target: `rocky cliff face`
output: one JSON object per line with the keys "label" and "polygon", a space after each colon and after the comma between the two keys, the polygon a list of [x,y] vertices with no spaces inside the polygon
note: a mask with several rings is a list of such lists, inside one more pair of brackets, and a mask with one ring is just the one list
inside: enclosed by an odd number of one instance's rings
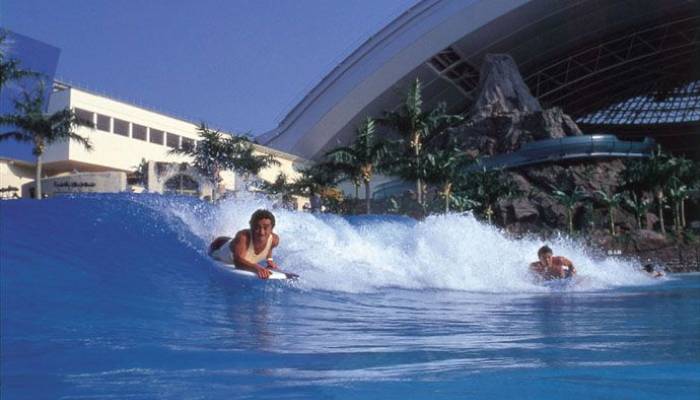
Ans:
{"label": "rocky cliff face", "polygon": [[[513,59],[505,54],[486,55],[480,73],[480,80],[475,101],[464,124],[451,130],[471,156],[489,156],[517,151],[523,144],[534,141],[581,135],[581,131],[575,122],[559,108],[544,109],[525,84]],[[552,197],[552,189],[571,190],[577,187],[591,194],[598,190],[609,192],[614,190],[624,165],[618,160],[560,165],[540,165],[508,171],[513,181],[523,195],[517,199],[504,199],[496,213],[502,224],[517,232],[560,229],[566,226],[566,209]],[[592,198],[587,208],[581,207],[577,210],[576,223],[580,230],[589,227],[590,221],[602,214],[605,222],[605,209]],[[628,213],[619,211],[618,219],[623,228],[633,229],[635,219]]]}
{"label": "rocky cliff face", "polygon": [[[517,151],[523,144],[533,141],[583,135],[575,122],[559,108],[543,108],[524,82],[513,59],[507,55],[486,55],[482,65],[476,99],[468,114],[467,122],[451,131],[461,142],[465,150],[474,156],[489,156]],[[564,165],[546,164],[508,171],[522,195],[519,199],[503,199],[497,212],[498,219],[512,231],[518,232],[566,229],[566,209],[551,195],[554,189],[569,191],[578,188],[590,194],[590,198],[576,210],[575,221],[578,230],[605,229],[607,208],[592,195],[597,191],[614,192],[619,182],[619,177],[625,165],[619,160],[595,160]],[[635,228],[635,220],[632,214],[620,209],[614,213],[620,230],[631,230]],[[650,219],[653,223],[656,219],[650,215]]]}
{"label": "rocky cliff face", "polygon": [[453,132],[475,156],[491,155],[516,151],[525,143],[532,141],[578,135],[583,134],[574,121],[559,108],[543,109],[538,100],[534,98],[523,80],[513,59],[509,55],[498,54],[486,56],[480,72],[480,81],[475,102],[469,113],[469,117],[464,125],[454,128]]}
{"label": "rocky cliff face", "polygon": [[513,59],[509,55],[501,54],[490,54],[485,57],[480,73],[480,81],[477,90],[477,97],[470,113],[473,118],[488,118],[501,115],[509,115],[515,113],[530,113],[541,112],[542,108],[538,100],[532,96],[529,89],[523,80]]}
{"label": "rocky cliff face", "polygon": [[[588,198],[575,211],[575,224],[578,230],[590,231],[607,228],[607,207],[594,195],[598,191],[613,193],[619,184],[620,174],[625,168],[621,160],[600,160],[566,165],[548,165],[532,166],[508,172],[522,196],[516,199],[504,199],[500,202],[499,213],[502,219],[502,223],[509,226],[511,230],[518,232],[558,229],[566,230],[566,209],[551,195],[554,188],[565,191],[570,191],[577,188],[588,194]],[[618,231],[629,231],[636,228],[635,218],[632,213],[619,209],[614,212]],[[657,220],[651,213],[649,217],[652,223]]]}

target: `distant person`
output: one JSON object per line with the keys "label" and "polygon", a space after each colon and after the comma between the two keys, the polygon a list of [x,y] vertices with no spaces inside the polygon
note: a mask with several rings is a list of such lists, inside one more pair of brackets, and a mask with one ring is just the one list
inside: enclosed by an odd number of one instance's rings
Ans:
{"label": "distant person", "polygon": [[[259,209],[252,214],[249,224],[251,228],[238,231],[234,238],[224,236],[218,237],[210,244],[208,252],[210,256],[219,261],[233,265],[237,268],[254,272],[262,279],[267,279],[271,273],[269,269],[275,269],[279,268],[272,258],[272,249],[279,245],[279,236],[272,232],[276,222],[274,216],[269,210]],[[266,261],[266,267],[260,266],[261,261]]]}
{"label": "distant person", "polygon": [[642,267],[642,270],[650,276],[654,278],[659,278],[664,276],[665,275],[663,272],[656,270],[656,269],[653,264],[650,263],[646,264]]}
{"label": "distant person", "polygon": [[322,203],[321,196],[317,194],[313,194],[310,199],[310,205],[311,211],[312,213],[316,213],[322,211]]}
{"label": "distant person", "polygon": [[530,263],[530,270],[539,276],[546,280],[559,279],[568,278],[574,276],[577,272],[572,262],[568,259],[562,256],[554,256],[551,248],[545,245],[539,249],[537,254],[540,261]]}

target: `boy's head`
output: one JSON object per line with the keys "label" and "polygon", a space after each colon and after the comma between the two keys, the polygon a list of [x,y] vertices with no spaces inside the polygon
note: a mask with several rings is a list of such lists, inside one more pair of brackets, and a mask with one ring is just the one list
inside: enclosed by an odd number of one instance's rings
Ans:
{"label": "boy's head", "polygon": [[541,247],[538,251],[538,257],[540,261],[543,265],[550,266],[551,264],[552,259],[553,255],[553,252],[551,248],[545,245]]}

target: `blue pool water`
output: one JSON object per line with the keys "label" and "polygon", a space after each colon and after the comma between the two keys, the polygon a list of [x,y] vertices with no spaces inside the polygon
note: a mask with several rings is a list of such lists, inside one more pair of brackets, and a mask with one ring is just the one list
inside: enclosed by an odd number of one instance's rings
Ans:
{"label": "blue pool water", "polygon": [[203,251],[211,237],[244,228],[252,210],[266,204],[253,199],[225,202],[215,207],[192,200],[162,197],[97,196],[0,203],[0,396],[3,400],[97,398],[140,399],[324,398],[429,399],[481,398],[652,399],[700,398],[700,275],[680,275],[657,281],[638,273],[632,264],[617,260],[596,260],[582,248],[563,239],[549,244],[576,261],[582,278],[575,286],[544,287],[531,279],[525,268],[541,243],[534,240],[514,241],[466,216],[436,216],[419,223],[396,217],[356,217],[352,219],[277,211],[277,231],[283,240],[274,257],[287,269],[303,276],[297,283],[244,281],[218,270]]}

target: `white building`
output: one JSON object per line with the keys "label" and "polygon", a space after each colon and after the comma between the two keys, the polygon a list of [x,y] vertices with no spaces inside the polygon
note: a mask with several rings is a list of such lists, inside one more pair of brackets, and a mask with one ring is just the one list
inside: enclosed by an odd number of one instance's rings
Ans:
{"label": "white building", "polygon": [[[93,148],[90,152],[74,140],[51,144],[43,154],[42,181],[42,191],[50,196],[58,193],[75,192],[111,192],[141,190],[161,193],[170,191],[196,195],[203,197],[212,195],[213,186],[190,167],[183,165],[189,161],[189,156],[170,154],[171,149],[196,145],[198,137],[196,123],[169,116],[61,83],[55,83],[49,102],[49,113],[66,108],[72,108],[80,118],[93,122],[94,127],[79,126],[75,132],[90,140]],[[0,157],[0,188],[14,187],[19,189],[22,197],[32,197],[36,167],[33,163]],[[306,163],[302,158],[255,144],[255,152],[259,154],[272,154],[280,164],[261,171],[259,178],[272,181],[282,172],[292,179],[299,174],[294,167]],[[148,163],[148,182],[141,187],[127,185],[126,175],[134,172],[144,160]],[[242,189],[245,183],[231,171],[223,171],[220,192]]]}

